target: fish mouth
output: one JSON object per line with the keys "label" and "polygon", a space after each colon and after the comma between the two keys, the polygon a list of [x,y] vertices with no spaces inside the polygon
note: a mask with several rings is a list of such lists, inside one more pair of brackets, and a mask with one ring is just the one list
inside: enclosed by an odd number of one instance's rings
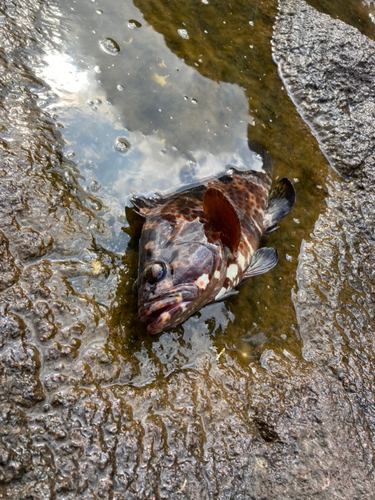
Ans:
{"label": "fish mouth", "polygon": [[147,321],[152,321],[146,326],[149,333],[156,334],[169,327],[174,325],[169,324],[171,319],[175,317],[179,312],[183,312],[192,301],[186,301],[188,302],[183,302],[158,309],[147,318]]}
{"label": "fish mouth", "polygon": [[173,326],[170,321],[180,312],[184,312],[188,306],[192,301],[193,297],[191,293],[187,294],[183,298],[183,294],[180,293],[160,300],[158,300],[144,304],[139,310],[139,317],[140,321],[149,323],[146,329],[151,333],[158,333],[167,328]]}

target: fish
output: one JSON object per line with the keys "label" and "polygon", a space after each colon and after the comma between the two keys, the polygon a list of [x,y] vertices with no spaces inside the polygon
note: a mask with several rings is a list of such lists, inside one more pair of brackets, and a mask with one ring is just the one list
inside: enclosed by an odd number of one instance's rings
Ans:
{"label": "fish", "polygon": [[278,261],[277,249],[266,247],[259,248],[262,239],[278,228],[278,224],[294,207],[296,196],[294,187],[287,178],[280,179],[271,191],[272,179],[270,173],[250,170],[243,171],[230,166],[224,174],[183,191],[165,196],[148,197],[136,196],[131,199],[134,211],[144,219],[139,244],[138,276],[133,287],[138,296],[138,319],[146,323],[148,332],[155,334],[179,325],[204,306],[214,302],[224,300],[238,293],[237,287],[252,277],[265,273],[274,267]]}

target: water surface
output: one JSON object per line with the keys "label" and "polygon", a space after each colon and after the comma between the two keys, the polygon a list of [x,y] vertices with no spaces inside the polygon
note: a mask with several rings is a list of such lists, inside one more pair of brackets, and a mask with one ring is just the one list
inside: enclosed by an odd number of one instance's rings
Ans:
{"label": "water surface", "polygon": [[[226,350],[246,363],[259,357],[266,347],[286,347],[296,353],[300,351],[298,330],[290,295],[295,284],[298,253],[302,239],[307,237],[324,205],[327,164],[315,140],[294,109],[277,74],[271,51],[272,26],[277,12],[276,2],[255,1],[245,5],[241,2],[162,2],[74,1],[44,3],[38,21],[43,38],[43,52],[33,69],[51,88],[55,95],[44,104],[63,133],[65,158],[76,164],[80,171],[78,183],[98,201],[92,203],[98,214],[111,228],[112,238],[101,241],[102,255],[111,255],[118,286],[106,284],[102,292],[108,311],[107,320],[118,333],[111,338],[116,350],[148,361],[133,383],[146,383],[157,375],[150,376],[148,364],[158,363],[156,372],[164,374],[177,367],[190,366],[198,357]],[[297,193],[297,202],[292,214],[282,222],[279,230],[271,235],[265,244],[278,248],[280,255],[279,265],[266,275],[255,278],[242,287],[239,297],[206,307],[183,325],[154,339],[150,337],[136,319],[136,305],[130,286],[136,275],[137,240],[129,242],[123,210],[132,194],[166,193],[222,171],[229,164],[244,168],[260,169],[259,159],[248,147],[248,140],[256,140],[270,150],[274,161],[274,179],[287,175],[294,183]],[[340,2],[315,2],[317,8],[336,14],[372,34],[372,25],[365,8],[353,2],[352,8],[342,9]],[[160,354],[160,349],[170,351],[169,358]]]}

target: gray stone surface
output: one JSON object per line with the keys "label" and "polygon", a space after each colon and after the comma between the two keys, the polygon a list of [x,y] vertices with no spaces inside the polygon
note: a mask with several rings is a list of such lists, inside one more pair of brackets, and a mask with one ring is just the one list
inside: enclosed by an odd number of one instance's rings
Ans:
{"label": "gray stone surface", "polygon": [[335,375],[349,396],[359,435],[367,454],[369,464],[373,463],[375,413],[374,396],[375,345],[374,340],[375,321],[374,310],[375,289],[374,276],[375,252],[375,140],[375,43],[355,29],[316,11],[304,2],[298,0],[282,1],[274,35],[274,57],[284,82],[301,115],[311,127],[330,163],[346,180],[342,180],[332,173],[327,180],[329,192],[326,211],[320,215],[310,239],[302,244],[297,279],[298,285],[294,298],[303,344],[304,359],[325,367]]}
{"label": "gray stone surface", "polygon": [[368,172],[375,150],[375,131],[373,123],[375,112],[374,82],[375,78],[374,55],[374,42],[354,28],[327,15],[319,13],[303,1],[288,1],[280,0],[280,8],[278,18],[275,24],[273,41],[274,55],[281,76],[285,82],[289,93],[300,113],[318,139],[322,150],[333,167],[342,175],[372,177]]}

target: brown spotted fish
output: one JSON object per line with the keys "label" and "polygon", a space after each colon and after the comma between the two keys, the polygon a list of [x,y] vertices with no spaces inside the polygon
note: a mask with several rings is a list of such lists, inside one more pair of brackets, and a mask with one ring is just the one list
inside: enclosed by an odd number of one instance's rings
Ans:
{"label": "brown spotted fish", "polygon": [[233,289],[250,278],[266,272],[278,263],[277,249],[265,247],[258,249],[261,239],[275,229],[280,220],[290,212],[295,202],[295,190],[287,178],[281,179],[270,193],[272,180],[269,174],[252,171],[244,172],[231,168],[226,174],[197,187],[162,198],[151,199],[136,197],[131,200],[137,212],[145,218],[140,240],[138,277],[134,287],[138,294],[138,313],[140,321],[148,323],[148,332],[157,333],[180,324],[205,305],[239,293]]}

